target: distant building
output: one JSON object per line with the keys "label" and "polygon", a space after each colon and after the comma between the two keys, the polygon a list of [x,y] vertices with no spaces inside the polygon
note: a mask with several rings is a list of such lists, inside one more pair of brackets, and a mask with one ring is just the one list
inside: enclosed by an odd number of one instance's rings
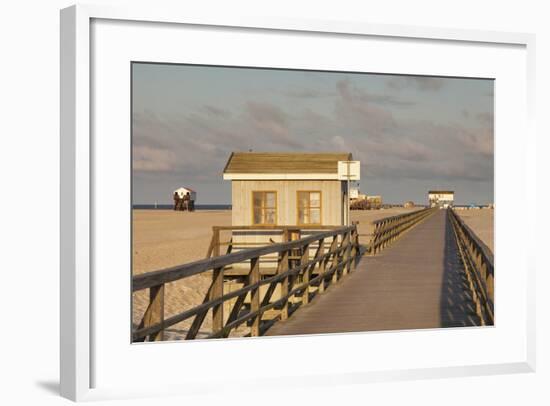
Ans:
{"label": "distant building", "polygon": [[428,203],[429,207],[436,207],[445,208],[452,207],[454,203],[454,191],[441,190],[428,191]]}
{"label": "distant building", "polygon": [[403,205],[404,208],[411,208],[415,207],[415,203],[412,201],[406,201]]}
{"label": "distant building", "polygon": [[370,209],[380,209],[382,206],[382,196],[378,195],[374,196],[366,196],[366,198],[367,204]]}
{"label": "distant building", "polygon": [[359,198],[360,192],[359,188],[350,188],[350,196],[349,196],[351,200],[355,200]]}

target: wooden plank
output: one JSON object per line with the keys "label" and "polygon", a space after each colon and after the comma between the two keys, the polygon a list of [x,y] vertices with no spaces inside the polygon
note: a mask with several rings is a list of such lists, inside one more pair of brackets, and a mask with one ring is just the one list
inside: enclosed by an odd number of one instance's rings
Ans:
{"label": "wooden plank", "polygon": [[[282,252],[281,265],[279,271],[280,274],[286,272],[289,267],[289,250]],[[285,297],[288,293],[289,287],[289,277],[287,276],[282,279],[281,286],[281,297]],[[289,314],[288,311],[288,300],[284,300],[281,309],[281,319],[286,320]]]}
{"label": "wooden plank", "polygon": [[[210,300],[214,300],[223,296],[223,268],[216,268],[213,272],[213,279],[212,286],[210,294]],[[221,303],[212,307],[212,328],[213,332],[220,331],[223,327],[223,303]]]}
{"label": "wooden plank", "polygon": [[[164,285],[161,285],[150,288],[149,306],[144,315],[142,324],[144,328],[157,324],[162,324],[164,319]],[[157,333],[151,334],[149,337],[149,341],[162,341],[164,338],[164,331],[162,330]]]}
{"label": "wooden plank", "polygon": [[[324,276],[326,268],[327,263],[330,258],[330,256],[329,256],[319,261],[318,270],[318,274],[320,277],[320,281],[318,289],[319,293],[323,293],[325,289],[325,285]],[[319,248],[319,252],[318,252],[321,257],[325,255],[325,248],[324,241],[323,239],[321,244],[320,242]]]}
{"label": "wooden plank", "polygon": [[345,248],[343,256],[343,261],[347,263],[347,264],[343,269],[343,275],[347,275],[349,273],[351,262],[349,262],[351,255],[351,243],[350,232],[346,232],[344,236],[344,238],[342,244]]}
{"label": "wooden plank", "polygon": [[[302,304],[309,304],[309,287],[310,271],[310,267],[308,267],[304,270],[302,278],[302,282],[306,284],[306,288],[304,290],[302,294]],[[302,254],[300,260],[300,265],[303,265],[309,262],[309,245],[304,245],[302,249]]]}
{"label": "wooden plank", "polygon": [[[253,258],[251,261],[250,283],[252,284],[260,282],[259,262],[259,258]],[[255,312],[259,311],[260,307],[260,293],[259,288],[251,290],[251,311]],[[251,331],[251,336],[259,336],[260,332],[261,312],[252,320]]]}

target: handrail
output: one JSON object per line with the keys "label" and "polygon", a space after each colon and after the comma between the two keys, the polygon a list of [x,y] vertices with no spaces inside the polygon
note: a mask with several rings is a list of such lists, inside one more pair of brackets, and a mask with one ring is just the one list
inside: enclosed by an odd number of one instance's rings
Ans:
{"label": "handrail", "polygon": [[310,231],[308,232],[327,230],[333,230],[342,226],[333,225],[301,225],[297,226],[281,225],[240,225],[235,226],[212,226],[212,237],[205,257],[208,258],[220,255],[220,250],[221,246],[228,246],[228,253],[236,246],[239,248],[243,248],[252,246],[265,245],[265,243],[260,242],[256,243],[250,242],[234,242],[232,238],[225,242],[221,242],[221,232],[224,231],[250,231],[258,233],[267,232],[277,232],[284,236],[291,232],[295,232]]}
{"label": "handrail", "polygon": [[[261,319],[263,313],[276,307],[279,312],[278,318],[284,320],[290,316],[289,299],[298,294],[301,298],[300,305],[309,303],[311,293],[322,293],[331,282],[336,282],[354,268],[362,252],[357,235],[357,229],[355,225],[347,227],[339,227],[326,231],[322,231],[298,240],[276,243],[259,248],[253,248],[201,260],[192,263],[134,276],[132,286],[133,292],[149,289],[149,304],[139,326],[133,330],[132,341],[162,340],[164,331],[168,327],[194,316],[193,323],[185,339],[195,339],[210,309],[213,317],[211,338],[226,337],[232,329],[247,321],[251,323],[250,335],[254,336],[261,335],[265,329]],[[202,304],[166,319],[164,317],[164,290],[165,284],[205,272],[213,271],[213,280]],[[223,290],[224,268],[250,260],[250,269],[245,285],[241,289],[225,294]],[[260,275],[260,257],[274,253],[278,254],[276,275],[263,279]],[[224,302],[237,298],[228,317],[224,317],[223,310]],[[274,301],[269,301],[279,283],[281,287],[281,297]],[[242,311],[246,296],[250,296],[250,310],[243,315]],[[260,286],[269,285],[268,289],[260,303]],[[327,252],[325,243],[330,240],[330,245]],[[310,259],[310,252],[314,248],[315,254]],[[314,269],[317,268],[317,276],[312,277]]]}
{"label": "handrail", "polygon": [[476,312],[481,321],[482,325],[494,325],[494,259],[493,254],[489,248],[483,243],[473,231],[453,209],[449,209],[448,213],[464,267],[470,290],[476,308]]}
{"label": "handrail", "polygon": [[375,225],[405,218],[417,215],[418,215],[418,213],[431,209],[429,208],[421,208],[423,209],[416,210],[409,212],[386,217],[381,219],[376,220],[372,222]]}
{"label": "handrail", "polygon": [[426,208],[420,210],[388,217],[371,222],[376,226],[368,246],[368,251],[372,256],[379,252],[399,237],[406,231],[435,212],[438,208]]}
{"label": "handrail", "polygon": [[335,233],[340,234],[349,227],[341,227],[330,231],[317,234],[298,240],[268,245],[262,247],[239,251],[234,253],[212,258],[207,258],[186,264],[146,273],[134,276],[132,288],[134,292],[164,283],[168,283],[180,279],[192,276],[210,270],[227,266],[269,254],[300,247],[305,244],[308,244],[324,238],[333,236]]}

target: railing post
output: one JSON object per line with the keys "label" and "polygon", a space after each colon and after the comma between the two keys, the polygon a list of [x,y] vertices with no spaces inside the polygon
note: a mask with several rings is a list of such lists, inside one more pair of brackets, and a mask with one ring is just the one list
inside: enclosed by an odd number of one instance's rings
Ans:
{"label": "railing post", "polygon": [[352,254],[352,244],[353,246],[352,239],[352,233],[350,229],[346,234],[347,245],[346,252],[346,260],[347,262],[345,266],[346,272],[348,275],[351,271],[351,267],[353,259]]}
{"label": "railing post", "polygon": [[320,250],[319,253],[319,257],[321,258],[319,262],[319,287],[318,289],[319,293],[323,293],[325,289],[324,273],[325,274],[327,260],[329,259],[330,255],[323,259],[324,253],[325,255],[324,239],[323,239],[319,241],[319,246]]}
{"label": "railing post", "polygon": [[[148,327],[160,323],[164,322],[164,284],[156,286],[149,288],[149,306],[143,318],[143,327]],[[157,333],[149,335],[149,341],[162,341],[164,338],[164,330],[162,330]]]}
{"label": "railing post", "polygon": [[[223,268],[224,267],[213,269],[213,280],[211,289],[210,294],[210,300],[218,299],[219,297],[223,296]],[[215,333],[223,329],[223,303],[221,303],[212,307],[212,333]],[[219,250],[219,244],[218,247]]]}
{"label": "railing post", "polygon": [[[259,257],[255,257],[257,258],[252,258],[250,264],[251,268],[250,273],[250,284],[254,284],[260,282],[260,266]],[[259,287],[251,290],[251,312],[260,311],[260,291]],[[259,313],[252,319],[251,332],[251,336],[260,336],[260,331],[261,313]]]}
{"label": "railing post", "polygon": [[[306,284],[306,285],[302,293],[302,304],[309,304],[309,273],[310,275],[309,269],[309,265],[302,270],[302,282]],[[300,267],[303,267],[309,260],[309,244],[302,247],[303,251],[300,260]]]}
{"label": "railing post", "polygon": [[216,257],[220,255],[220,230],[217,228],[216,228],[212,231],[214,232],[213,239],[213,256]]}
{"label": "railing post", "polygon": [[487,292],[489,297],[491,301],[494,301],[494,278],[492,274],[488,274],[486,282],[487,288]]}
{"label": "railing post", "polygon": [[[289,258],[290,250],[285,250],[282,254],[281,261],[283,262],[279,268],[281,274],[287,271],[289,266]],[[289,284],[289,279],[288,275],[283,278],[281,282],[281,298],[285,298],[288,294]],[[288,298],[283,300],[281,311],[281,320],[286,320],[288,317]],[[289,232],[286,228],[283,235],[284,242],[289,242]]]}
{"label": "railing post", "polygon": [[343,275],[347,275],[349,271],[349,267],[348,266],[349,262],[348,261],[350,257],[350,236],[349,231],[346,231],[343,237],[342,246],[344,248],[343,259],[343,263],[344,263],[342,271]]}
{"label": "railing post", "polygon": [[353,265],[354,269],[356,269],[361,253],[359,238],[359,234],[357,228],[355,228],[354,231],[354,240],[355,246],[354,244],[355,249]]}
{"label": "railing post", "polygon": [[338,282],[339,276],[339,272],[338,267],[340,263],[341,257],[340,253],[335,251],[342,247],[337,245],[340,243],[338,241],[339,235],[334,235],[332,244],[331,245],[332,258],[332,262],[331,266],[335,269],[332,276],[332,281],[330,282],[334,283]]}

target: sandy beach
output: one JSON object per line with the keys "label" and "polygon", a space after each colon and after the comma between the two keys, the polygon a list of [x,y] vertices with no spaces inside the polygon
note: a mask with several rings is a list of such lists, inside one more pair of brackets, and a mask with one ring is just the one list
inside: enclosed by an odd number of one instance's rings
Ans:
{"label": "sandy beach", "polygon": [[[217,211],[176,212],[171,210],[133,210],[133,250],[132,255],[134,275],[200,260],[205,257],[212,235],[212,225],[231,225],[231,210]],[[165,317],[169,317],[201,303],[207,291],[211,281],[211,273],[206,273],[168,284],[165,289]],[[148,303],[148,295],[146,290],[134,294],[133,301],[133,323],[139,323]],[[165,339],[173,339],[180,338],[189,327],[192,320],[187,320],[167,330],[165,334]],[[207,317],[204,326],[209,328],[211,321]]]}
{"label": "sandy beach", "polygon": [[494,252],[494,209],[471,209],[467,210],[455,210],[465,222],[487,246]]}
{"label": "sandy beach", "polygon": [[[231,226],[231,210],[210,211],[178,212],[170,210],[133,210],[133,275],[196,261],[205,257],[212,235],[212,226]],[[165,317],[169,317],[201,303],[211,282],[211,273],[206,273],[168,284],[165,291]],[[374,229],[372,222],[379,219],[416,210],[420,208],[393,208],[378,210],[363,210],[351,211],[351,220],[357,222],[361,243],[367,243]],[[493,250],[493,210],[459,210],[458,213],[489,247]],[[133,322],[139,323],[148,303],[147,291],[141,291],[133,296]],[[192,318],[166,330],[165,339],[181,339],[191,324]],[[208,316],[203,325],[204,330],[197,338],[203,337],[210,331],[211,321]]]}

